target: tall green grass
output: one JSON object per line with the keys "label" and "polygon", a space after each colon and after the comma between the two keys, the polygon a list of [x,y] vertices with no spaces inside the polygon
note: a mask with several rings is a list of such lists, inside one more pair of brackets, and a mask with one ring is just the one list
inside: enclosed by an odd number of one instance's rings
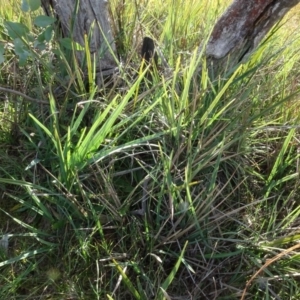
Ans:
{"label": "tall green grass", "polygon": [[[131,76],[128,69],[123,71],[122,85],[109,89],[98,89],[93,82],[95,71],[87,55],[89,83],[85,82],[76,63],[54,37],[42,55],[28,43],[29,56],[24,66],[20,66],[2,21],[19,19],[31,28],[30,19],[8,0],[5,11],[0,9],[1,38],[6,44],[0,80],[1,86],[47,101],[49,105],[30,102],[15,93],[0,94],[4,98],[0,105],[1,146],[0,151],[0,214],[2,239],[0,245],[0,299],[34,299],[40,297],[52,299],[240,299],[246,286],[247,299],[299,299],[298,278],[299,253],[295,250],[276,260],[255,277],[251,277],[271,259],[299,242],[298,226],[299,214],[298,88],[297,84],[299,34],[290,36],[285,26],[272,33],[247,61],[233,70],[226,70],[212,78],[205,57],[197,51],[200,42],[206,39],[217,17],[226,6],[227,2],[201,1],[180,2],[176,1],[111,2],[114,33],[119,37],[120,53],[128,68],[136,68],[136,76]],[[139,69],[138,44],[144,35],[153,36],[173,69],[165,74],[154,71],[151,83],[145,71]],[[34,28],[33,35],[38,37],[40,29]]]}

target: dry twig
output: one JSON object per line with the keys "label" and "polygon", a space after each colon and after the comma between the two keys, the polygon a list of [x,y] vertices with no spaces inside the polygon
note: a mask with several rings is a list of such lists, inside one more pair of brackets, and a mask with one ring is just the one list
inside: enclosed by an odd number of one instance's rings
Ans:
{"label": "dry twig", "polygon": [[284,256],[297,249],[300,248],[300,243],[299,243],[283,251],[271,259],[268,259],[264,265],[253,275],[247,283],[243,291],[243,292],[242,296],[240,300],[244,300],[247,290],[255,278],[264,270],[270,265]]}
{"label": "dry twig", "polygon": [[28,96],[25,94],[18,91],[6,88],[0,87],[0,91],[7,92],[5,93],[10,93],[20,96],[29,101],[41,104],[44,104],[49,105],[49,102],[42,100],[33,98],[29,96]]}

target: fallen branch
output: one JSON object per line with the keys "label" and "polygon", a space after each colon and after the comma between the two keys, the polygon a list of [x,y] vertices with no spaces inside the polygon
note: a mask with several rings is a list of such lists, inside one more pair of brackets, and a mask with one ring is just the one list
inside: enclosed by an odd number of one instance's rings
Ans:
{"label": "fallen branch", "polygon": [[14,94],[20,96],[29,101],[32,102],[40,104],[44,104],[49,105],[49,102],[42,100],[33,98],[29,96],[28,96],[25,94],[18,91],[6,88],[0,87],[0,91],[2,91],[8,93]]}

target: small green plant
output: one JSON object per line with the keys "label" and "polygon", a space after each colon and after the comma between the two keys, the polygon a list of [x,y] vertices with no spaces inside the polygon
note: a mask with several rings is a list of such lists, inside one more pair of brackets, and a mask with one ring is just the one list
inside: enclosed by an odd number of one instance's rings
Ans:
{"label": "small green plant", "polygon": [[[42,15],[34,16],[33,12],[37,11],[40,8],[41,4],[40,0],[37,1],[33,0],[23,0],[21,7],[22,11],[28,14],[34,26],[39,29],[38,34],[34,35],[32,31],[34,29],[27,27],[24,23],[20,22],[4,21],[5,34],[13,41],[14,48],[13,49],[15,54],[19,59],[19,64],[23,67],[26,63],[28,58],[34,59],[40,56],[39,52],[45,49],[50,41],[53,35],[53,25],[56,20],[52,17]],[[4,63],[4,48],[2,45],[2,50],[0,50],[0,61]]]}

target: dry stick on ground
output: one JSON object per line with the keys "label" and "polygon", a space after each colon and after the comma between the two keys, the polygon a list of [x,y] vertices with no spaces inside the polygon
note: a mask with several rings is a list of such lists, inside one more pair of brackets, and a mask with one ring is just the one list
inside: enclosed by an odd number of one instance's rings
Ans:
{"label": "dry stick on ground", "polygon": [[300,243],[299,243],[283,251],[271,259],[268,259],[264,265],[253,275],[247,283],[243,291],[243,292],[242,296],[240,300],[244,300],[247,290],[255,278],[265,269],[270,265],[284,256],[297,249],[300,248]]}
{"label": "dry stick on ground", "polygon": [[29,101],[41,104],[44,104],[49,105],[49,102],[42,100],[33,98],[22,93],[18,91],[6,88],[0,87],[0,91],[1,91],[14,94],[18,95],[24,98]]}

